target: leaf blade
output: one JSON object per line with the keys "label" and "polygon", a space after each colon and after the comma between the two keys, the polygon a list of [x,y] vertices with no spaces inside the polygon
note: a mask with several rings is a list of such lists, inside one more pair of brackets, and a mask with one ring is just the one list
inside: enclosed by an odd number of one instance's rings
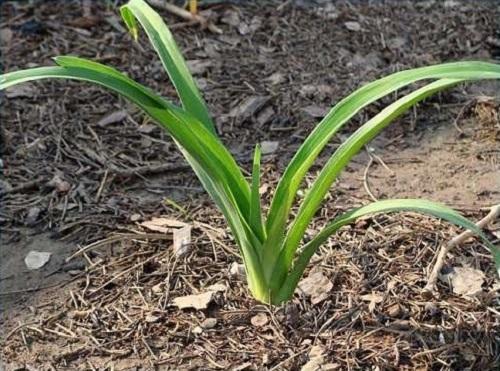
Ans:
{"label": "leaf blade", "polygon": [[289,268],[296,250],[307,227],[318,209],[331,186],[339,174],[356,154],[371,140],[377,135],[396,118],[420,101],[438,92],[457,84],[464,80],[442,79],[425,86],[401,98],[385,108],[362,126],[343,143],[337,149],[329,159],[312,185],[307,192],[285,239],[284,247],[280,256]]}
{"label": "leaf blade", "polygon": [[388,213],[406,211],[415,212],[433,216],[470,230],[480,237],[492,252],[497,270],[500,276],[500,248],[492,244],[481,230],[473,223],[454,210],[444,205],[438,203],[425,200],[411,199],[394,199],[374,202],[350,211],[336,218],[333,222],[329,224],[310,241],[305,246],[289,274],[285,282],[280,289],[277,300],[287,300],[293,293],[310,259],[317,250],[328,238],[342,227],[353,222],[360,217],[367,215],[379,213]]}
{"label": "leaf blade", "polygon": [[259,190],[260,186],[260,179],[261,157],[261,149],[260,145],[256,145],[254,154],[252,170],[251,197],[250,210],[249,223],[255,234],[263,241],[265,240],[265,235],[264,226],[262,222],[261,207],[261,203]]}
{"label": "leaf blade", "polygon": [[170,31],[162,19],[147,3],[142,0],[132,0],[122,6],[120,10],[125,23],[136,40],[137,40],[138,28],[135,19],[137,19],[146,32],[150,41],[157,53],[165,69],[176,89],[183,105],[186,110],[199,120],[210,130],[215,133],[215,127],[211,118],[205,102],[202,97],[179,49]]}
{"label": "leaf blade", "polygon": [[[157,101],[167,109],[171,115],[175,116],[176,122],[182,121],[189,122],[190,127],[184,128],[174,125],[164,125],[170,122],[166,119],[159,121],[166,130],[172,134],[172,130],[187,133],[191,131],[191,140],[198,142],[200,146],[204,147],[211,152],[211,158],[218,163],[218,171],[224,172],[224,177],[228,185],[228,192],[234,193],[233,199],[240,209],[242,215],[247,215],[249,209],[250,195],[250,188],[234,158],[220,141],[217,136],[203,125],[199,125],[199,120],[187,113],[183,110],[166,101],[147,88],[129,78],[113,68],[88,60],[81,58],[69,56],[62,56],[54,58],[57,63],[66,68],[73,68],[100,73],[101,79],[111,76],[127,85],[133,86],[144,94],[156,97]],[[205,163],[203,167],[208,167]]]}
{"label": "leaf blade", "polygon": [[448,63],[398,72],[363,86],[336,104],[306,139],[291,160],[278,184],[270,206],[266,223],[266,229],[270,237],[263,250],[267,250],[279,244],[284,235],[287,220],[294,200],[303,178],[314,162],[319,154],[334,134],[357,113],[363,108],[377,100],[405,86],[420,80],[429,79],[451,78],[476,80],[483,79],[500,79],[500,65],[489,63],[472,61]]}
{"label": "leaf blade", "polygon": [[240,246],[251,265],[256,280],[261,277],[259,272],[260,266],[255,258],[258,240],[253,234],[235,201],[230,182],[225,178],[227,173],[231,173],[231,169],[226,167],[236,162],[227,161],[227,156],[232,157],[212,133],[193,117],[159,97],[148,89],[110,67],[94,62],[74,57],[60,57],[55,60],[63,66],[46,67],[12,72],[0,76],[0,90],[24,82],[48,78],[60,78],[81,80],[94,83],[105,87],[133,101],[158,123],[165,128],[179,145],[186,157],[200,177],[207,190],[224,214],[237,240],[242,241]]}

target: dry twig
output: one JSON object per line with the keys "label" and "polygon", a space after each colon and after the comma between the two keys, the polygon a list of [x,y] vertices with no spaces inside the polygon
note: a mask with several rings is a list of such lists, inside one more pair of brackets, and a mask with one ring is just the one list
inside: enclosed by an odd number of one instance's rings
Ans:
{"label": "dry twig", "polygon": [[47,178],[42,176],[34,180],[28,181],[11,188],[10,189],[0,190],[0,196],[3,196],[10,193],[17,193],[21,192],[26,191],[33,188],[38,187],[49,180],[48,176]]}
{"label": "dry twig", "polygon": [[378,200],[371,191],[368,180],[368,173],[370,168],[373,163],[373,158],[369,152],[369,161],[364,171],[363,176],[363,184],[366,191],[373,201],[378,201]]}
{"label": "dry twig", "polygon": [[204,17],[198,14],[194,14],[184,9],[174,5],[165,1],[157,0],[150,0],[149,3],[154,6],[169,12],[179,17],[191,22],[195,22],[199,24],[204,28],[206,28],[213,33],[218,34],[223,34],[222,30],[216,26],[212,22],[208,20]]}
{"label": "dry twig", "polygon": [[171,240],[172,238],[171,234],[153,233],[138,234],[132,233],[126,234],[120,234],[106,238],[107,239],[96,241],[80,249],[70,256],[65,259],[66,263],[70,261],[76,257],[90,250],[110,244],[119,241],[135,239],[137,240],[156,239],[164,239]]}
{"label": "dry twig", "polygon": [[[432,270],[429,276],[428,281],[426,285],[423,289],[423,293],[428,296],[433,294],[436,289],[436,284],[439,273],[443,266],[446,255],[450,252],[452,248],[464,242],[468,238],[474,234],[472,231],[468,230],[455,237],[446,244],[442,245],[439,252],[436,260]],[[489,213],[482,219],[475,224],[479,228],[483,228],[498,217],[500,216],[500,204],[492,206]]]}

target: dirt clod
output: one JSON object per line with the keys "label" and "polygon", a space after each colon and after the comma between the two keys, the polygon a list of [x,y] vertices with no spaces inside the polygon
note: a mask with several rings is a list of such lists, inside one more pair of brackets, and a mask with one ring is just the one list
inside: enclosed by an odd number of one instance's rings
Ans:
{"label": "dirt clod", "polygon": [[213,291],[209,291],[203,293],[197,294],[178,297],[173,299],[173,304],[180,309],[186,309],[191,308],[200,310],[203,309],[207,309],[208,305],[212,302],[215,292]]}
{"label": "dirt clod", "polygon": [[329,279],[322,271],[318,270],[310,274],[299,283],[299,288],[303,293],[311,298],[311,302],[313,305],[319,303],[327,298],[329,291],[333,288],[333,284]]}
{"label": "dirt clod", "polygon": [[269,320],[266,314],[264,313],[258,313],[258,314],[252,317],[250,321],[253,326],[258,327],[262,327],[266,325],[269,321]]}

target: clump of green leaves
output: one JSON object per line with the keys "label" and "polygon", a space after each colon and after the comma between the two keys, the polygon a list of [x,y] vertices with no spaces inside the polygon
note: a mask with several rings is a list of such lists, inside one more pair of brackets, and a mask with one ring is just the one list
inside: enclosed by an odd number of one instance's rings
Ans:
{"label": "clump of green leaves", "polygon": [[[443,64],[398,72],[363,86],[339,102],[315,128],[295,154],[280,180],[265,218],[263,218],[259,193],[261,152],[258,144],[255,149],[251,180],[247,180],[231,154],[218,137],[206,105],[169,30],[158,14],[142,0],[132,0],[121,8],[121,14],[133,37],[138,38],[138,22],[143,27],[176,89],[182,103],[181,109],[113,68],[84,59],[67,56],[53,58],[58,66],[37,68],[8,73],[0,77],[0,90],[19,83],[46,78],[67,78],[95,83],[118,93],[136,104],[171,135],[205,188],[224,215],[238,245],[244,262],[249,288],[255,298],[261,302],[277,304],[290,299],[311,257],[322,243],[343,226],[367,214],[406,211],[426,213],[472,230],[481,236],[494,255],[496,265],[500,270],[500,249],[491,244],[475,225],[450,208],[425,200],[402,199],[378,201],[352,210],[336,218],[308,242],[302,245],[304,234],[334,181],[356,153],[392,121],[417,103],[433,94],[466,81],[500,78],[500,65],[481,62],[460,62]],[[420,80],[434,80],[390,104],[362,126],[338,147],[307,190],[295,217],[290,212],[304,177],[332,136],[361,109],[401,88]]]}

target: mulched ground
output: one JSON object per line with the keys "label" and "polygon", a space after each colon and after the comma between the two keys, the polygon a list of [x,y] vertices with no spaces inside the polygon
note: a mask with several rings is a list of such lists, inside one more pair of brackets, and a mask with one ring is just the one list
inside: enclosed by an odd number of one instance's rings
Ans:
{"label": "mulched ground", "polygon": [[[469,300],[453,294],[448,285],[440,284],[440,296],[431,300],[420,295],[439,244],[456,235],[458,230],[433,220],[409,214],[370,218],[347,228],[325,246],[313,265],[334,285],[325,300],[313,305],[309,297],[299,293],[291,303],[279,308],[262,307],[249,298],[242,278],[228,275],[230,265],[240,260],[223,222],[169,138],[128,103],[91,85],[55,81],[33,84],[2,97],[2,165],[0,222],[2,226],[0,258],[14,268],[2,264],[0,285],[4,310],[2,356],[12,369],[26,365],[41,369],[154,369],[299,369],[314,358],[325,369],[495,369],[500,367],[500,332],[498,291],[491,259],[478,242],[473,240],[455,250],[449,265],[472,265],[488,273],[482,296]],[[279,141],[279,149],[264,160],[265,182],[272,188],[288,160],[324,111],[358,85],[396,70],[456,59],[499,59],[499,6],[493,2],[391,2],[367,5],[343,2],[331,7],[303,7],[300,1],[279,8],[279,4],[234,6],[228,3],[211,7],[213,22],[224,31],[220,36],[183,23],[172,15],[164,13],[202,88],[223,139],[246,167],[256,141]],[[2,70],[50,64],[50,56],[73,53],[113,65],[175,100],[174,92],[147,43],[134,44],[124,31],[112,2],[59,1],[30,4],[4,1],[1,5]],[[498,170],[498,106],[485,110],[467,94],[498,95],[498,85],[484,83],[480,87],[454,90],[421,104],[418,116],[410,115],[394,124],[384,137],[403,149],[406,132],[451,122],[459,115],[471,119],[467,128],[488,121],[487,134],[480,138],[489,154],[485,161]],[[168,243],[138,226],[138,222],[162,215],[194,224],[193,251],[184,259],[175,259]],[[331,196],[311,232],[338,213],[368,199],[365,190],[344,182]],[[42,273],[20,272],[26,248],[41,243],[58,253]],[[224,284],[207,310],[180,310],[171,305],[174,297],[206,291],[213,284]],[[68,266],[63,259],[82,246],[101,240],[108,242]],[[389,99],[364,111],[350,126],[350,130],[379,109]],[[463,207],[471,217],[479,218],[476,200]],[[499,190],[491,189],[479,201],[492,204]],[[38,285],[49,286],[73,280],[67,284],[37,291]]]}

